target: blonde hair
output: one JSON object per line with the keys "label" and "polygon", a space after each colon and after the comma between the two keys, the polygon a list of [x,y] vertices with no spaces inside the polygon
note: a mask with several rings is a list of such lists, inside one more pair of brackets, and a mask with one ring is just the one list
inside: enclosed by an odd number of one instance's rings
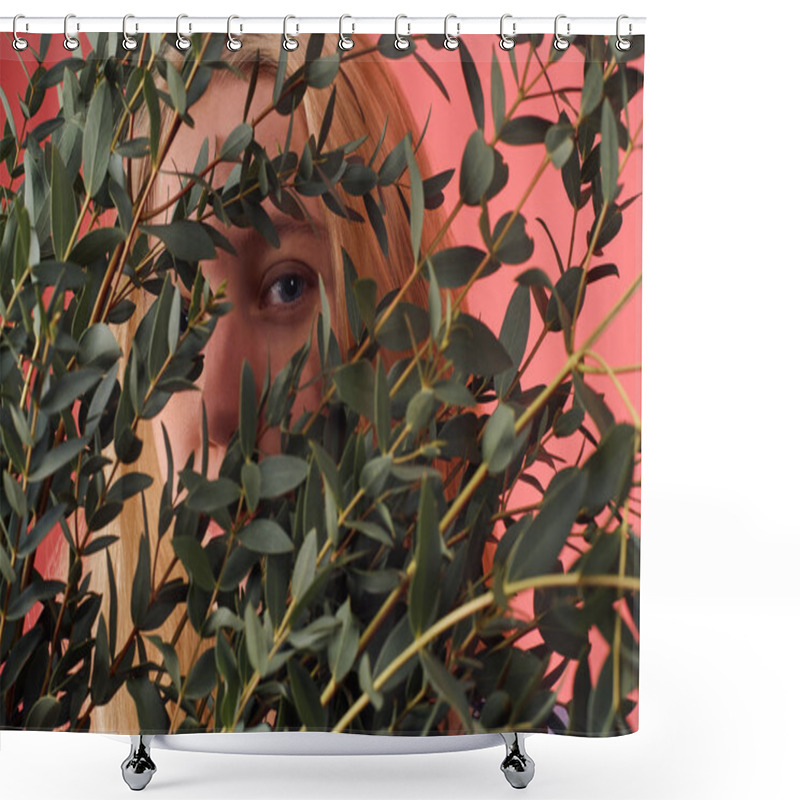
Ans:
{"label": "blonde hair", "polygon": [[[365,60],[348,60],[340,66],[342,80],[336,80],[337,90],[336,107],[327,141],[329,147],[338,147],[367,134],[362,151],[372,153],[386,124],[386,130],[375,161],[377,167],[408,131],[415,146],[419,141],[418,130],[406,98],[387,64],[372,54]],[[394,186],[380,192],[387,221],[388,257],[384,256],[369,223],[357,224],[331,213],[328,231],[336,286],[327,288],[335,331],[344,353],[353,343],[347,322],[342,246],[349,254],[360,276],[376,280],[379,298],[407,281],[414,260],[407,224],[390,224],[406,218],[405,206]],[[109,549],[118,595],[117,643],[124,642],[133,628],[130,616],[130,594],[138,557],[139,540],[145,529],[141,503],[132,498],[104,533],[118,534],[119,538]],[[108,704],[93,709],[91,729],[106,732],[139,733],[138,719],[133,699],[122,686]],[[225,50],[225,58],[240,68],[248,66],[274,74],[277,62],[270,54],[278,53],[282,38],[277,35],[244,36],[244,48],[233,56]],[[133,471],[160,476],[152,424],[146,422],[136,430],[143,443],[142,453],[135,463],[121,466],[123,473]],[[305,91],[302,107],[310,135],[319,133],[332,86]],[[156,480],[145,492],[151,553],[155,555],[161,487]],[[185,624],[175,645],[182,675],[187,671],[199,637],[189,622]],[[116,331],[123,353],[129,353],[132,338],[145,312],[146,297],[140,293],[135,299],[137,309],[129,321]],[[109,580],[104,557],[92,556],[93,586],[103,597],[103,612],[108,620]],[[426,211],[422,237],[422,252],[426,251],[442,227],[444,215],[440,208]],[[160,580],[173,558],[172,547],[161,541],[153,567],[156,580]],[[156,632],[168,642],[176,634],[182,613],[180,604]],[[405,298],[418,305],[427,306],[427,286],[420,278],[410,286]],[[286,75],[291,75],[304,61],[305,49],[302,45],[288,55]],[[432,175],[423,145],[415,151],[422,178]],[[145,638],[148,658],[160,664],[160,652]],[[352,53],[375,44],[369,37],[360,36]],[[336,37],[326,36],[322,55],[335,51]],[[180,561],[169,577],[188,579]],[[437,247],[452,246],[452,238],[448,231],[438,240]],[[200,643],[200,652],[215,643],[213,637]],[[215,74],[207,91],[212,91],[220,73]],[[185,714],[178,708],[178,724]]]}

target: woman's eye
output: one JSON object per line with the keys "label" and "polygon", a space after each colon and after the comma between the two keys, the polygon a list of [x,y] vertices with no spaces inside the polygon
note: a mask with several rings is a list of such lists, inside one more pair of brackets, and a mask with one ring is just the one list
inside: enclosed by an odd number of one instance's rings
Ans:
{"label": "woman's eye", "polygon": [[296,302],[301,299],[307,288],[307,280],[300,273],[287,273],[276,280],[268,287],[265,300],[267,305],[286,305]]}

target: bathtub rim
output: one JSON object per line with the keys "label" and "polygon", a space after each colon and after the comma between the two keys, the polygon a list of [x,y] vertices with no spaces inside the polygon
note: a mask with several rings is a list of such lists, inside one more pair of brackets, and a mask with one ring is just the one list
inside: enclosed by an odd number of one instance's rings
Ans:
{"label": "bathtub rim", "polygon": [[[260,732],[196,733],[156,734],[152,736],[150,747],[154,749],[188,752],[251,755],[403,755],[470,751],[498,746],[505,743],[501,733],[439,735],[435,736],[359,734],[319,731],[262,731]],[[129,743],[133,734],[120,734],[102,733],[105,737]],[[518,736],[522,739],[533,734],[519,731]]]}

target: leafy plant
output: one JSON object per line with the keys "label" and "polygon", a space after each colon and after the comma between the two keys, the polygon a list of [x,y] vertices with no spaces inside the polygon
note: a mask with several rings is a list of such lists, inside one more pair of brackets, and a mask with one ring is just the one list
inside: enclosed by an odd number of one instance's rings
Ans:
{"label": "leafy plant", "polygon": [[[507,54],[515,86],[507,93],[497,55],[493,55],[488,98],[464,39],[458,51],[476,127],[452,170],[422,175],[409,132],[378,166],[360,140],[329,149],[322,134],[310,137],[301,152],[267,152],[256,123],[271,113],[292,117],[304,93],[325,90],[340,78],[344,61],[365,55],[414,59],[447,95],[416,36],[404,52],[383,36],[374,47],[323,57],[323,36],[310,36],[304,65],[289,76],[283,50],[272,105],[246,111],[213,160],[202,154],[166,208],[171,222],[156,226],[144,212],[156,174],[166,168],[171,143],[216,71],[227,68],[221,35],[195,36],[186,54],[162,56],[157,37],[145,36],[138,51],[118,55],[109,36],[99,34],[88,55],[46,64],[49,37],[42,36],[16,122],[7,97],[0,153],[6,172],[0,196],[0,470],[0,727],[86,730],[94,710],[124,688],[134,697],[142,731],[301,729],[424,734],[517,729],[599,734],[628,732],[638,672],[639,537],[633,529],[641,425],[612,367],[592,348],[640,286],[640,278],[624,289],[602,322],[579,342],[575,329],[593,283],[619,274],[615,265],[592,263],[618,232],[630,202],[619,181],[642,130],[629,130],[628,100],[641,88],[641,41],[624,53],[603,37],[577,37],[571,44],[585,59],[583,86],[556,88],[548,74],[562,54],[541,36],[521,37]],[[382,298],[362,265],[342,251],[352,350],[336,339],[325,299],[313,337],[260,388],[246,362],[241,371],[239,423],[217,476],[208,476],[206,424],[202,458],[169,469],[156,532],[139,530],[139,560],[130,594],[133,630],[118,630],[116,584],[108,554],[118,540],[103,531],[129,503],[142,502],[154,476],[120,469],[136,462],[142,448],[141,428],[179,392],[191,389],[202,369],[201,352],[231,304],[205,280],[201,264],[230,245],[220,230],[231,224],[251,226],[277,245],[269,209],[301,209],[304,196],[315,195],[384,244],[387,224],[379,198],[391,190],[405,197],[413,259],[408,283]],[[559,252],[544,219],[539,222],[558,263],[557,276],[530,264],[534,242],[521,205],[546,171],[559,169],[574,221],[568,255]],[[497,335],[463,306],[474,283],[509,265],[524,265]],[[500,146],[525,147],[541,158],[515,208],[498,210],[492,200],[509,181]],[[205,643],[186,665],[157,631],[176,607]],[[301,373],[314,347],[320,352],[322,403],[304,416],[292,413]],[[35,556],[53,530],[69,544],[69,569],[55,581],[35,569]],[[479,208],[482,246],[438,247],[448,226],[469,207]],[[563,365],[545,384],[527,386],[527,375],[544,341],[563,339]],[[431,247],[422,246],[423,219],[452,181],[459,198]],[[109,618],[84,568],[87,557],[105,551],[110,574]],[[116,333],[133,315],[135,289],[156,297],[125,353]],[[628,405],[630,420],[618,420],[592,383],[597,372],[609,375]],[[173,550],[189,581],[155,573],[152,543]],[[523,103],[543,86],[559,113],[548,119],[524,113]],[[591,627],[610,645],[598,677],[592,680],[589,664]],[[282,452],[262,453],[256,445],[267,426],[282,431]],[[548,448],[559,439],[579,442],[580,456],[570,464]],[[508,501],[522,483],[540,495],[536,503],[517,509]],[[533,590],[535,614],[519,620],[511,601]],[[407,287],[422,278],[429,288],[427,307],[410,302]],[[57,88],[59,113],[41,122],[36,115]],[[578,215],[587,206],[592,212],[582,257]],[[559,703],[558,690],[574,664],[571,701]],[[218,182],[214,167],[235,161],[234,178]],[[541,463],[553,471],[545,487],[532,470]],[[159,664],[147,658],[145,636],[163,656]],[[211,519],[222,525],[225,535],[206,540]],[[179,282],[192,290],[183,320]],[[37,625],[23,633],[23,619],[39,608]],[[542,329],[532,348],[526,344],[534,321]],[[535,631],[542,642],[524,646]]]}

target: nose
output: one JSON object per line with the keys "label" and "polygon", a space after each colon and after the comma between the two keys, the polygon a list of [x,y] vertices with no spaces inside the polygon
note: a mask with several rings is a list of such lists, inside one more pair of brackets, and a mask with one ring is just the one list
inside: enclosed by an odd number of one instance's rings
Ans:
{"label": "nose", "polygon": [[209,443],[224,449],[239,425],[239,400],[241,373],[244,360],[248,361],[253,371],[257,390],[263,383],[265,366],[258,357],[258,344],[253,335],[253,329],[243,314],[234,308],[217,320],[217,324],[205,348],[201,390],[207,413]]}

